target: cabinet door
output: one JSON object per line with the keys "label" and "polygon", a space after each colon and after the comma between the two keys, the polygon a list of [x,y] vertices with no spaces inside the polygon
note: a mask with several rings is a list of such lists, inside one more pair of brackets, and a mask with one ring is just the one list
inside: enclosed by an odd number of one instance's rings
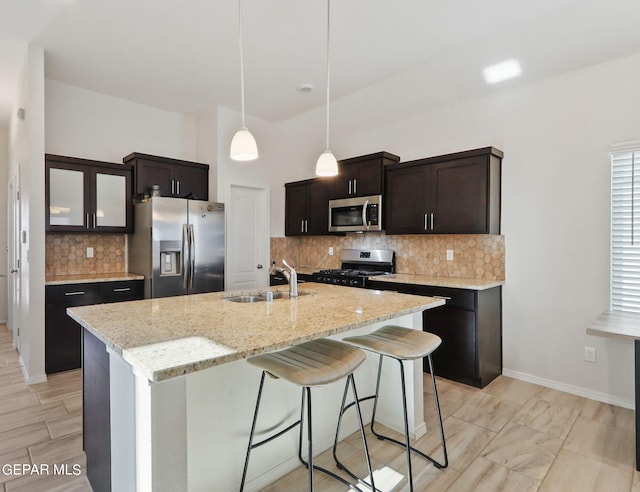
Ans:
{"label": "cabinet door", "polygon": [[333,185],[330,191],[330,198],[335,199],[346,198],[354,196],[353,185],[354,180],[357,178],[357,170],[353,164],[339,163],[339,174],[333,180]]}
{"label": "cabinet door", "polygon": [[470,158],[432,165],[433,169],[431,193],[432,197],[432,209],[434,214],[433,233],[489,233],[488,208],[488,169],[486,156],[479,156]]}
{"label": "cabinet door", "polygon": [[319,179],[308,185],[307,192],[307,227],[305,230],[307,234],[323,235],[328,234],[329,208],[329,197],[332,186],[332,182],[328,180]]}
{"label": "cabinet door", "polygon": [[173,175],[172,166],[164,163],[141,159],[138,159],[135,164],[135,193],[140,195],[147,194],[151,194],[151,189],[153,185],[159,185],[161,196],[173,196],[172,183]]}
{"label": "cabinet door", "polygon": [[[434,372],[438,376],[463,382],[469,384],[477,385],[477,344],[476,315],[474,311],[453,308],[444,306],[423,311],[423,330],[437,335],[442,339],[442,343],[433,353]],[[424,358],[424,370],[428,372],[428,358]]]}
{"label": "cabinet door", "polygon": [[46,166],[46,230],[53,232],[83,232],[89,228],[88,219],[90,197],[89,192],[89,167],[75,164],[55,163],[47,161]]}
{"label": "cabinet door", "polygon": [[354,181],[352,185],[353,191],[353,196],[365,196],[382,194],[382,172],[383,172],[381,159],[378,158],[367,161],[363,161],[353,164],[355,173]]}
{"label": "cabinet door", "polygon": [[176,165],[174,168],[174,177],[175,181],[174,188],[174,196],[184,198],[189,198],[199,200],[208,200],[208,169],[200,166],[187,166],[189,165],[180,166]]}
{"label": "cabinet door", "polygon": [[386,176],[386,189],[384,211],[385,229],[388,234],[403,234],[426,233],[429,225],[428,194],[427,184],[431,170],[429,166],[414,166],[410,167],[388,170]]}
{"label": "cabinet door", "polygon": [[285,236],[303,235],[305,232],[305,222],[307,219],[307,184],[293,185],[286,187],[285,206]]}
{"label": "cabinet door", "polygon": [[131,173],[129,168],[121,170],[94,168],[91,175],[92,187],[92,195],[91,229],[102,232],[120,232],[124,233],[132,231],[132,196]]}
{"label": "cabinet door", "polygon": [[66,310],[69,307],[86,305],[95,303],[98,299],[96,284],[75,284],[71,285],[46,286],[45,293],[45,371],[49,374],[79,368],[81,363],[81,326],[67,315]]}

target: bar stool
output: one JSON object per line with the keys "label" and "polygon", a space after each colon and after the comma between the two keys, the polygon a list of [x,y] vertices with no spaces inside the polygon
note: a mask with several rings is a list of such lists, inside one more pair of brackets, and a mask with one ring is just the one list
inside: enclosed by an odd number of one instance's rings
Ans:
{"label": "bar stool", "polygon": [[[393,325],[387,325],[367,335],[348,337],[342,340],[347,343],[379,355],[378,373],[375,394],[358,400],[361,402],[370,399],[374,399],[373,411],[371,425],[371,431],[379,440],[386,440],[406,448],[409,487],[410,491],[414,491],[413,484],[411,458],[411,452],[431,462],[435,467],[442,469],[448,467],[448,459],[442,420],[431,354],[441,343],[441,339],[437,336],[430,333]],[[403,361],[418,359],[428,357],[431,376],[435,397],[435,404],[438,416],[444,461],[441,463],[410,445],[407,410],[405,379]],[[374,428],[381,376],[382,364],[384,356],[397,360],[400,366],[405,441],[404,443],[390,437],[377,433]],[[334,458],[339,468],[351,475],[353,474],[337,459],[337,439],[336,439],[333,452]],[[343,413],[354,404],[348,404],[340,413],[338,424],[338,431]]]}
{"label": "bar stool", "polygon": [[[358,399],[353,372],[366,358],[366,354],[356,347],[330,339],[319,339],[276,352],[257,356],[247,359],[249,363],[262,369],[262,372],[245,461],[240,490],[242,492],[245,484],[251,450],[277,438],[299,425],[298,459],[308,470],[309,491],[314,491],[313,478],[314,469],[325,473],[341,482],[352,490],[362,491],[343,478],[330,471],[313,464],[311,388],[325,385],[347,377],[342,402],[341,409],[344,409],[349,385],[352,389],[354,400],[350,405],[356,405],[360,429],[371,485],[355,477],[361,483],[375,491],[373,476]],[[266,374],[276,379],[280,378],[302,387],[302,395],[300,419],[280,431],[257,443],[253,443],[255,428]],[[302,442],[305,402],[306,402],[308,450],[306,463],[302,456]],[[335,438],[337,443],[338,431]]]}

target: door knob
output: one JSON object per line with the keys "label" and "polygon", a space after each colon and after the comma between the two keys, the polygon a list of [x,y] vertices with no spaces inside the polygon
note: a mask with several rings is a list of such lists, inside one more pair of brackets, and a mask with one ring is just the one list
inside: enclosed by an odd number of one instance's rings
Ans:
{"label": "door knob", "polygon": [[10,273],[17,273],[18,271],[18,269],[12,269],[11,268]]}
{"label": "door knob", "polygon": [[257,267],[257,269],[262,269],[263,267],[263,265],[262,264],[258,264]]}

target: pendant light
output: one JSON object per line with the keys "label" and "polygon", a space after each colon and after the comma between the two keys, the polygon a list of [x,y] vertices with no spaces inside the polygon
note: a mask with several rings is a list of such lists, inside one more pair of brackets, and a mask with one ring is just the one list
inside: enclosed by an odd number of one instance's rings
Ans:
{"label": "pendant light", "polygon": [[257,159],[258,155],[257,145],[253,136],[245,125],[244,78],[243,48],[242,9],[242,0],[238,0],[239,14],[239,37],[240,59],[241,91],[241,106],[242,124],[241,128],[237,131],[233,137],[230,148],[230,158],[237,161],[248,161]]}
{"label": "pendant light", "polygon": [[338,173],[338,165],[335,157],[329,148],[329,132],[330,110],[330,0],[327,0],[327,44],[326,67],[327,76],[326,87],[326,149],[320,156],[317,161],[316,168],[316,176],[336,176]]}

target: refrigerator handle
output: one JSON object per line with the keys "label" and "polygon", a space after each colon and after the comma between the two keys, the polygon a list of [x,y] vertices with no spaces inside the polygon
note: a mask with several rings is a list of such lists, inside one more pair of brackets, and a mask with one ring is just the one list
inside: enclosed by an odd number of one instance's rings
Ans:
{"label": "refrigerator handle", "polygon": [[190,251],[190,255],[189,253],[191,265],[190,270],[190,283],[189,287],[193,289],[193,284],[195,273],[195,243],[194,228],[193,224],[190,224],[189,227]]}
{"label": "refrigerator handle", "polygon": [[182,250],[182,263],[183,289],[187,289],[188,284],[189,272],[189,266],[188,257],[190,249],[188,228],[187,224],[183,224]]}

